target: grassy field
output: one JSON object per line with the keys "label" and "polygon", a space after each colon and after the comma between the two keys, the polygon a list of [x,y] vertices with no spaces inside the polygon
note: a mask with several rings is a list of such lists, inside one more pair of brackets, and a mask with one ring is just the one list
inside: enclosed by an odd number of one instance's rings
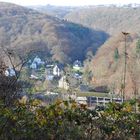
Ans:
{"label": "grassy field", "polygon": [[[117,97],[119,96],[114,94],[112,95],[108,93],[96,92],[82,92],[76,91],[74,92],[78,95],[77,96],[81,97],[85,97],[86,95],[86,97],[90,96],[103,97]],[[65,95],[68,91],[60,89],[58,89],[54,92],[61,93],[65,93]]]}
{"label": "grassy field", "polygon": [[80,97],[86,96],[90,96],[103,97],[112,97],[110,96],[114,97],[118,97],[116,95],[112,95],[108,93],[94,92],[81,92],[77,93],[77,96],[82,96]]}

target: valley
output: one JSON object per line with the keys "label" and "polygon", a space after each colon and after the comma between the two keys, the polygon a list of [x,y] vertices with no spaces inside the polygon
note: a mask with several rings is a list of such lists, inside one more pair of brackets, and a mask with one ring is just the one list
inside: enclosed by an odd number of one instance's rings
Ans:
{"label": "valley", "polygon": [[77,0],[73,2],[68,0],[62,2],[62,0],[41,1],[20,1],[8,0],[14,3],[7,3],[7,0],[3,0],[6,2],[0,2],[0,140],[92,140],[140,140],[140,23],[140,2],[130,3],[127,1],[118,3],[105,1],[98,5],[99,1],[79,1]]}
{"label": "valley", "polygon": [[[124,51],[123,47],[125,43],[123,35],[121,35],[121,31],[126,31],[130,32],[130,36],[128,42],[129,52],[129,56],[131,60],[128,60],[127,68],[134,64],[139,65],[139,62],[134,62],[134,58],[136,55],[136,45],[139,38],[139,19],[137,15],[140,13],[139,6],[131,7],[132,6],[118,7],[113,5],[107,6],[75,7],[57,7],[53,6],[35,7],[29,7],[34,9],[34,10],[26,8],[11,4],[1,3],[1,8],[0,16],[1,14],[0,23],[0,35],[1,46],[4,46],[6,50],[11,49],[14,51],[17,57],[18,62],[19,56],[30,61],[37,57],[41,58],[46,65],[51,62],[53,64],[59,64],[63,65],[64,69],[69,69],[69,71],[72,71],[71,67],[74,61],[78,60],[83,63],[83,80],[81,80],[85,82],[80,84],[86,84],[95,89],[99,87],[100,91],[104,92],[109,91],[114,92],[120,96],[121,87],[122,79],[124,57],[123,55]],[[126,87],[128,91],[126,97],[130,98],[134,96],[133,86],[134,82],[132,75],[132,70],[127,69],[127,85]],[[117,49],[119,57],[117,63],[114,57],[115,49]],[[2,53],[1,56],[8,63],[7,57]],[[24,74],[25,70],[32,71],[25,67]],[[33,74],[29,73],[28,78]],[[137,78],[137,83],[139,83],[139,78]],[[102,87],[107,87],[104,89],[102,91]],[[128,18],[126,18],[130,15],[129,21]],[[74,18],[78,16],[80,18]],[[134,74],[139,77],[136,73]],[[59,15],[54,15],[57,13]],[[56,12],[59,11],[60,13]],[[9,65],[10,68],[10,62]]]}

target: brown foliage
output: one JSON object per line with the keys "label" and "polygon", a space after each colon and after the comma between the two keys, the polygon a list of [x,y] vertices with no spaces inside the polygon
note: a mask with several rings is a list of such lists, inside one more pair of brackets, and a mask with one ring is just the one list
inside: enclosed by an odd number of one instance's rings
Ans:
{"label": "brown foliage", "polygon": [[112,35],[121,31],[123,31],[134,32],[139,33],[139,23],[140,19],[139,18],[140,10],[139,6],[138,8],[130,8],[132,7],[127,8],[110,6],[111,7],[101,6],[103,7],[92,6],[94,7],[90,7],[86,8],[86,7],[76,10],[72,10],[74,11],[68,13],[65,17],[67,19],[75,23],[79,23],[88,27],[96,29],[102,30]]}
{"label": "brown foliage", "polygon": [[[107,36],[104,32],[105,37],[103,37],[102,33],[98,31],[93,31],[88,28],[84,27],[80,25],[65,21],[66,20],[60,20],[60,19],[36,12],[36,11],[19,6],[10,4],[2,3],[0,3],[0,46],[3,46],[12,49],[16,51],[21,55],[25,55],[31,51],[34,51],[34,55],[37,54],[44,57],[45,59],[49,57],[54,56],[58,61],[63,54],[63,53],[66,55],[65,58],[66,61],[72,60],[73,61],[77,59],[84,59],[88,48],[92,48],[93,51],[97,51],[95,50],[106,40]],[[63,49],[58,52],[56,52],[52,54],[51,51],[54,46],[60,46],[60,43],[63,48]]]}
{"label": "brown foliage", "polygon": [[[118,94],[119,94],[122,87],[124,70],[124,37],[121,35],[117,35],[113,37],[102,46],[98,51],[96,55],[90,63],[90,65],[92,65],[91,69],[94,75],[93,78],[93,84],[97,86],[106,85],[110,88],[113,87]],[[140,91],[139,87],[140,75],[139,77],[140,68],[139,61],[137,57],[136,56],[136,43],[139,38],[137,35],[130,34],[132,35],[127,38],[127,62],[126,81],[126,95],[127,97],[131,97],[134,96],[134,93],[137,87],[137,93],[139,89]],[[114,52],[116,48],[118,49],[119,53],[119,57],[117,61],[114,60]]]}
{"label": "brown foliage", "polygon": [[7,77],[3,75],[0,75],[0,100],[1,98],[4,102],[6,106],[7,105],[8,106],[13,104],[19,95],[19,92],[21,92],[20,89],[21,89],[21,85],[17,82],[16,77]]}

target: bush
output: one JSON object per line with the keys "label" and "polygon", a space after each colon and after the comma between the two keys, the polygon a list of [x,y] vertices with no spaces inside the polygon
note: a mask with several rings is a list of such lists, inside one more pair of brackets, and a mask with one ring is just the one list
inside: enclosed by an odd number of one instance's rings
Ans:
{"label": "bush", "polygon": [[90,139],[88,140],[100,139],[111,140],[117,139],[115,140],[129,139],[131,138],[136,139],[140,139],[140,114],[135,114],[131,112],[131,104],[127,103],[121,105],[114,103],[110,103],[107,108],[103,111],[90,110],[84,105],[78,105],[73,101],[58,101],[54,104],[47,107],[43,106],[40,106],[40,102],[36,100],[33,100],[23,104],[16,103],[15,106],[9,107],[4,107],[4,104],[1,100],[0,105],[0,135],[1,139],[7,140],[11,139],[18,140],[26,139],[35,140],[42,139],[51,140],[53,139],[58,140],[62,139],[71,140],[75,140],[79,139],[83,140]]}

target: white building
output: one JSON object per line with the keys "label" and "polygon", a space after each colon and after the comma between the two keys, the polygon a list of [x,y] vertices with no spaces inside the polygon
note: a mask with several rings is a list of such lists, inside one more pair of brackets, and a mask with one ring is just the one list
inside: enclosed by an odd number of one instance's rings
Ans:
{"label": "white building", "polygon": [[37,56],[36,56],[33,61],[33,63],[42,64],[42,60]]}
{"label": "white building", "polygon": [[30,68],[34,69],[38,69],[36,68],[40,65],[44,65],[46,63],[40,59],[42,58],[40,58],[37,56],[36,56],[33,61],[31,65],[30,64]]}
{"label": "white building", "polygon": [[53,69],[53,74],[54,76],[58,76],[59,77],[61,72],[60,67],[59,69],[58,65],[55,65]]}
{"label": "white building", "polygon": [[16,76],[16,73],[13,68],[8,68],[5,72],[5,76],[12,76],[10,77],[15,76]]}
{"label": "white building", "polygon": [[68,90],[69,88],[69,84],[66,80],[66,76],[64,76],[59,80],[59,84],[58,87],[63,89]]}
{"label": "white building", "polygon": [[38,80],[40,78],[38,76],[31,74],[30,79],[34,79]]}
{"label": "white building", "polygon": [[37,64],[36,63],[32,63],[30,66],[31,69],[37,69]]}

